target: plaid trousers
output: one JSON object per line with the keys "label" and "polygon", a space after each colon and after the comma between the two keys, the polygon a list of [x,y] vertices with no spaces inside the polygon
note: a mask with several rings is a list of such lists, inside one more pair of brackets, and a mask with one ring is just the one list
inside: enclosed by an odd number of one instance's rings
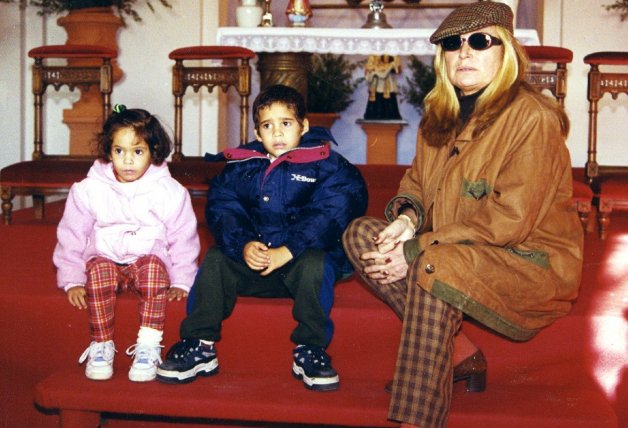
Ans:
{"label": "plaid trousers", "polygon": [[[388,417],[392,420],[418,425],[422,428],[444,427],[447,421],[451,400],[453,380],[453,338],[460,329],[462,321],[462,312],[448,304],[432,296],[417,285],[416,274],[419,264],[419,257],[410,264],[407,277],[392,284],[382,285],[361,274],[363,281],[378,296],[391,307],[403,322],[401,336],[399,345]],[[363,217],[355,220],[349,225],[343,236],[343,244],[348,257],[358,272],[362,273],[367,263],[359,258],[361,254],[376,250],[373,238],[389,224],[385,220],[371,217]]]}
{"label": "plaid trousers", "polygon": [[104,257],[95,257],[89,260],[86,265],[87,277],[86,290],[91,341],[105,341],[113,339],[114,331],[114,310],[117,292],[128,290],[139,296],[140,326],[147,327],[162,331],[164,327],[167,298],[167,292],[170,282],[165,265],[157,256],[147,255],[139,258],[133,263],[126,265],[120,265]]}

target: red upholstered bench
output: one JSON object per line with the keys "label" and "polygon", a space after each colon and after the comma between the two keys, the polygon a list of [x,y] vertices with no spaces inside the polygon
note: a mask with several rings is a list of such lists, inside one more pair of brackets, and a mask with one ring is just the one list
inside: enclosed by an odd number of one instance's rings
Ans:
{"label": "red upholstered bench", "polygon": [[10,224],[13,205],[13,198],[17,195],[32,195],[36,219],[44,219],[44,197],[51,195],[61,195],[67,193],[72,183],[79,181],[85,177],[93,161],[82,159],[69,159],[67,160],[36,160],[19,162],[0,169],[0,180],[2,204],[2,213],[4,224]]}
{"label": "red upholstered bench", "polygon": [[[5,224],[11,224],[12,199],[17,195],[32,195],[34,204],[36,219],[43,219],[44,215],[43,196],[66,194],[73,183],[82,180],[86,175],[93,160],[79,159],[63,159],[52,162],[45,160],[20,162],[6,167],[0,170],[0,184],[2,188],[2,213]],[[366,180],[369,194],[368,215],[382,215],[389,199],[396,192],[398,185],[408,166],[400,165],[358,165],[359,168]],[[193,197],[205,196],[211,179],[221,171],[224,166],[222,163],[208,163],[199,158],[187,158],[182,161],[169,163],[171,174],[190,191]],[[584,225],[586,225],[591,207],[591,191],[583,182],[582,178],[584,173],[582,169],[574,168],[574,203]]]}
{"label": "red upholstered bench", "polygon": [[610,217],[613,210],[623,209],[624,210],[628,209],[628,171],[618,171],[613,173],[607,172],[596,180],[601,190],[598,196],[598,220],[601,237],[605,238],[611,221]]}
{"label": "red upholstered bench", "polygon": [[[17,195],[32,195],[35,212],[35,218],[40,220],[44,218],[44,196],[67,194],[71,185],[83,179],[94,160],[66,158],[52,161],[48,160],[40,160],[20,162],[6,167],[0,170],[0,183],[2,190],[2,213],[5,224],[10,224],[13,204],[12,200]],[[388,201],[394,194],[408,166],[402,165],[358,165],[367,182],[369,197],[368,215],[382,215]],[[204,197],[212,178],[220,173],[225,164],[219,163],[209,163],[200,158],[186,158],[182,161],[168,163],[171,175],[187,188],[193,197]]]}
{"label": "red upholstered bench", "polygon": [[[43,200],[44,196],[67,194],[71,185],[85,178],[94,160],[88,159],[63,158],[65,159],[25,161],[10,165],[0,170],[0,179],[2,203],[2,213],[5,225],[11,223],[12,201],[16,195],[32,195],[36,219],[44,219],[44,207]],[[169,166],[172,176],[185,186],[190,192],[192,196],[205,196],[210,180],[221,171],[224,165],[216,163],[208,163],[201,159],[194,159],[170,163]]]}

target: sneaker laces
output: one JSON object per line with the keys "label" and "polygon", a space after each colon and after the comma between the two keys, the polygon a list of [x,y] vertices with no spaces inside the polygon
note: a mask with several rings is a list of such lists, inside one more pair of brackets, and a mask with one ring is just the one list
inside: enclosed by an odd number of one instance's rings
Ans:
{"label": "sneaker laces", "polygon": [[309,361],[312,364],[316,366],[325,367],[325,366],[330,367],[331,359],[322,347],[318,346],[308,345],[298,345],[294,352],[294,357],[301,362]]}
{"label": "sneaker laces", "polygon": [[98,361],[105,362],[112,361],[114,357],[116,351],[113,341],[109,340],[110,341],[100,342],[92,341],[82,354],[79,359],[79,364],[81,364],[89,357],[89,361]]}
{"label": "sneaker laces", "polygon": [[161,354],[161,349],[164,346],[158,345],[150,345],[142,343],[137,343],[127,348],[126,353],[129,356],[134,356],[134,363],[149,364],[156,362],[160,365],[162,363]]}
{"label": "sneaker laces", "polygon": [[183,360],[187,359],[189,355],[200,348],[201,348],[208,352],[213,352],[213,345],[207,345],[203,344],[200,340],[196,339],[184,339],[174,345],[169,351],[166,357],[167,360]]}

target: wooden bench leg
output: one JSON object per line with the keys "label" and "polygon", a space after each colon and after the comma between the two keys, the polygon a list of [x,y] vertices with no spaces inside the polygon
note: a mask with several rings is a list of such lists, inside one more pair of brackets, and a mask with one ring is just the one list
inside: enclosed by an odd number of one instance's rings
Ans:
{"label": "wooden bench leg", "polygon": [[611,213],[613,207],[612,200],[608,200],[600,197],[599,204],[598,214],[598,218],[599,236],[601,240],[606,239],[609,226],[611,221],[610,217]]}
{"label": "wooden bench leg", "polygon": [[578,201],[576,204],[579,217],[583,227],[584,231],[587,232],[588,230],[589,221],[591,209],[591,203],[587,201]]}
{"label": "wooden bench leg", "polygon": [[45,214],[44,210],[45,206],[45,198],[43,195],[39,195],[33,194],[32,196],[34,212],[34,218],[38,220],[43,220]]}
{"label": "wooden bench leg", "polygon": [[100,426],[100,413],[87,411],[61,409],[60,414],[61,428],[96,428]]}
{"label": "wooden bench leg", "polygon": [[12,200],[14,196],[11,191],[11,188],[3,187],[1,193],[2,205],[1,205],[3,221],[5,225],[9,225],[11,222],[11,217],[13,205]]}

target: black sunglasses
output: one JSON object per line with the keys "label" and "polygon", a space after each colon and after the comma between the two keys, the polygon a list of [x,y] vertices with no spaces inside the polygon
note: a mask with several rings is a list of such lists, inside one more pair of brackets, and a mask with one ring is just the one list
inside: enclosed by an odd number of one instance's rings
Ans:
{"label": "black sunglasses", "polygon": [[501,45],[502,41],[498,38],[486,33],[478,32],[479,33],[474,33],[465,38],[457,35],[446,37],[440,41],[441,46],[444,51],[455,51],[461,48],[465,40],[471,48],[477,51],[485,50],[494,45]]}

